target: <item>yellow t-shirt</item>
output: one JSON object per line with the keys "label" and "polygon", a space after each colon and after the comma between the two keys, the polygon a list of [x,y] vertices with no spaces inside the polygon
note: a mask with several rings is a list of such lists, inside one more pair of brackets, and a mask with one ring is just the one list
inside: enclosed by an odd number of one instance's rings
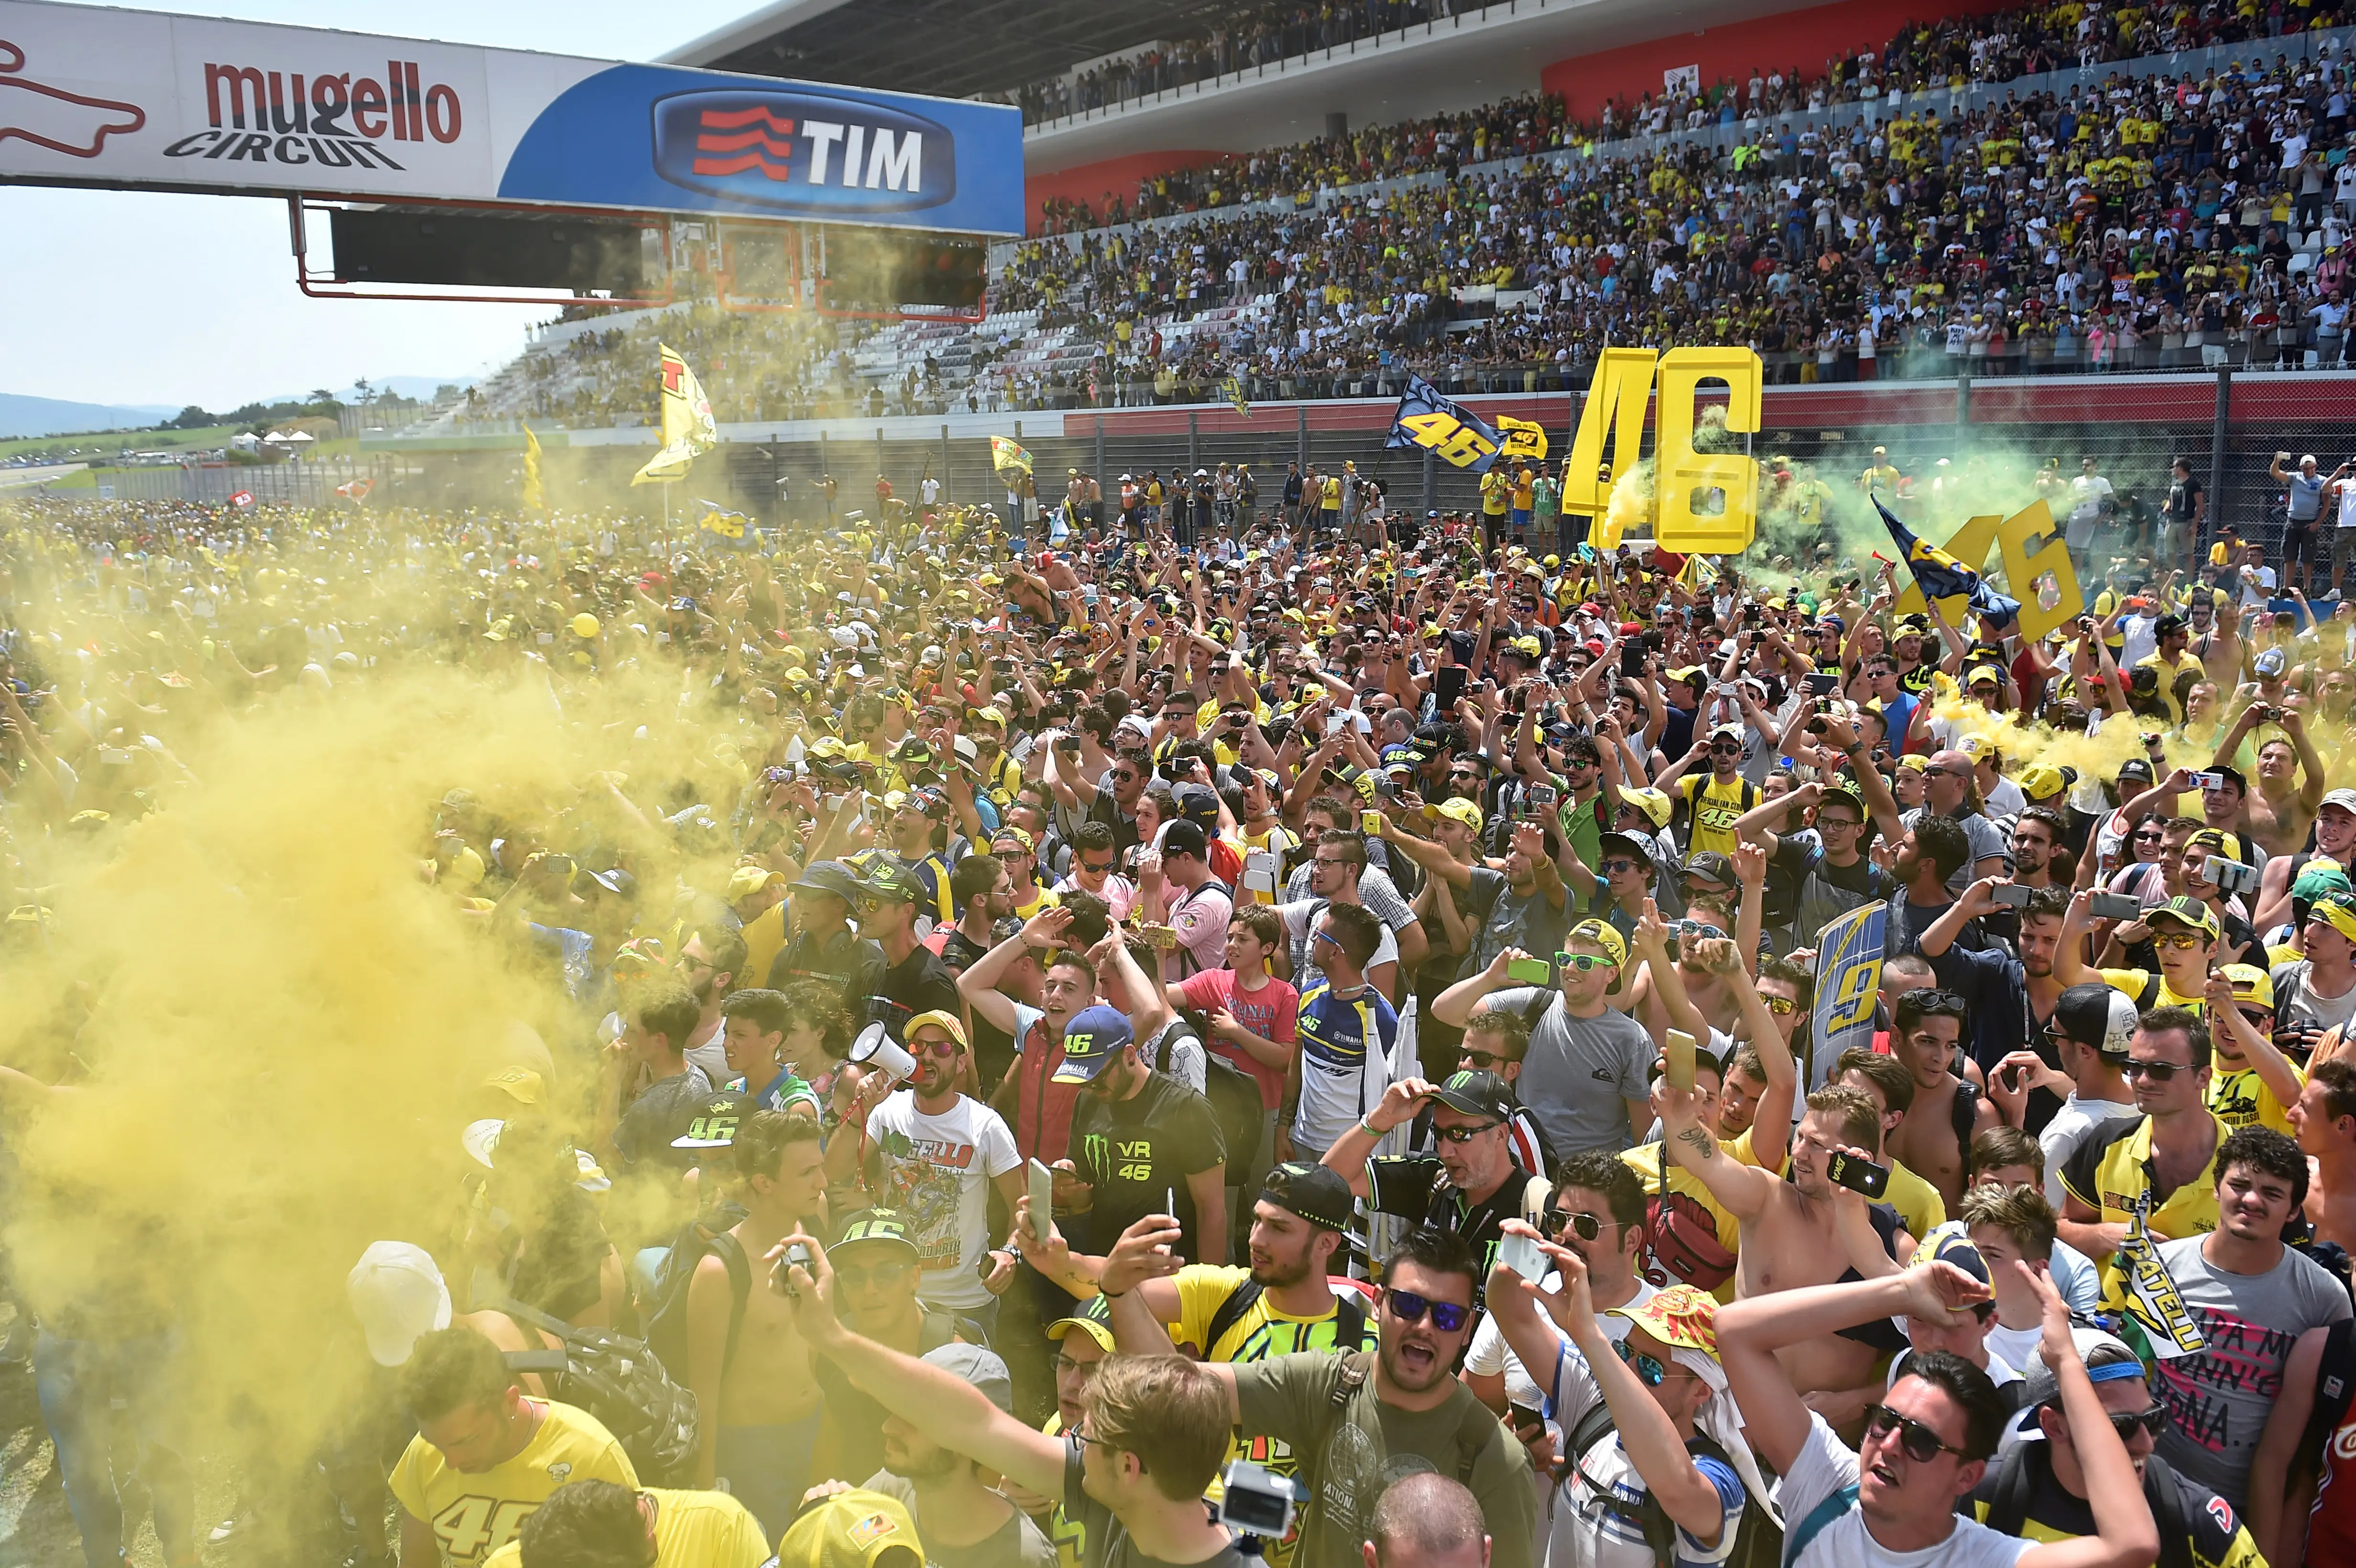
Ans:
{"label": "yellow t-shirt", "polygon": [[1688,855],[1715,850],[1730,856],[1739,845],[1733,824],[1750,808],[1759,805],[1758,786],[1740,776],[1721,786],[1712,774],[1688,775],[1676,782],[1693,820]]}
{"label": "yellow t-shirt", "polygon": [[1883,1200],[1896,1210],[1909,1233],[1919,1240],[1946,1218],[1944,1199],[1935,1187],[1895,1159],[1890,1160],[1890,1179]]}
{"label": "yellow t-shirt", "polygon": [[[643,1495],[655,1501],[656,1568],[759,1568],[774,1556],[758,1520],[734,1498],[721,1492],[646,1488]],[[512,1541],[492,1552],[483,1568],[520,1568],[519,1544]]]}
{"label": "yellow t-shirt", "polygon": [[[2186,997],[2174,992],[2169,986],[2164,975],[2138,969],[2102,969],[2097,972],[2104,982],[2126,995],[2143,1011],[2162,1007],[2184,1008],[2205,1018],[2206,997],[2202,993]],[[2155,979],[2158,982],[2156,994],[2147,1003],[2144,999],[2144,991]]]}
{"label": "yellow t-shirt", "polygon": [[782,901],[763,912],[742,928],[740,934],[746,945],[746,957],[735,980],[739,987],[764,986],[771,964],[786,944],[787,933],[785,921],[786,904]]}
{"label": "yellow t-shirt", "polygon": [[559,1486],[570,1480],[602,1479],[636,1488],[639,1483],[629,1460],[613,1435],[588,1413],[554,1401],[524,1401],[543,1414],[527,1447],[512,1458],[482,1474],[465,1474],[448,1468],[441,1454],[421,1436],[413,1437],[391,1475],[389,1488],[406,1511],[434,1528],[445,1564],[482,1564],[488,1554],[513,1540],[523,1520]]}
{"label": "yellow t-shirt", "polygon": [[[2229,1069],[2221,1054],[2214,1059],[2207,1103],[2212,1115],[2229,1129],[2258,1125],[2295,1136],[2286,1115],[2286,1109],[2252,1068]],[[2293,1062],[2291,1070],[2303,1086],[2307,1080],[2305,1072]]]}

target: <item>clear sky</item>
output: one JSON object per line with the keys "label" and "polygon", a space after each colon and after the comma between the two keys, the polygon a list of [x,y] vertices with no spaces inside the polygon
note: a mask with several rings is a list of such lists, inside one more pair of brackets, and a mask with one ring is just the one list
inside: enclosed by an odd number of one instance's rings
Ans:
{"label": "clear sky", "polygon": [[[0,391],[115,404],[198,404],[219,410],[257,398],[397,375],[455,378],[484,373],[520,349],[525,325],[554,314],[542,306],[310,301],[295,289],[284,200],[0,187],[0,299],[8,302]],[[348,0],[194,0],[185,5],[132,6],[621,59],[648,60],[754,9],[758,0],[651,4],[645,0],[408,0],[399,7]]]}

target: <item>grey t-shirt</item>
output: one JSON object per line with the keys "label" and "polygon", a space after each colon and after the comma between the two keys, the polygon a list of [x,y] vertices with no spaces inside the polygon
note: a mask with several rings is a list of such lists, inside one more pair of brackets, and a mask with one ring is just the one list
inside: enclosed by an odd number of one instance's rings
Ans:
{"label": "grey t-shirt", "polygon": [[1536,957],[1550,959],[1557,951],[1571,922],[1569,892],[1559,909],[1548,903],[1543,891],[1536,888],[1525,897],[1515,894],[1504,874],[1478,865],[1471,869],[1471,886],[1458,897],[1458,908],[1468,912],[1487,909],[1473,946],[1458,967],[1458,978],[1465,978],[1487,967],[1498,954],[1509,947],[1519,948]]}
{"label": "grey t-shirt", "polygon": [[[1976,880],[1975,865],[1983,858],[2000,858],[2008,875],[2012,865],[2008,844],[2004,835],[1986,815],[1976,813],[1956,820],[1965,830],[1973,858],[1948,877],[1945,884],[1951,896],[1959,899]],[[1910,828],[1930,810],[1926,805],[1901,812],[1901,821]]]}
{"label": "grey t-shirt", "polygon": [[2279,996],[2288,981],[2295,978],[2297,983],[2297,996],[2285,1006],[2277,1020],[2278,1027],[2343,1028],[2356,1013],[2356,986],[2336,997],[2320,995],[2315,988],[2311,960],[2301,959],[2273,967],[2271,977]]}
{"label": "grey t-shirt", "polygon": [[1596,1148],[1617,1154],[1634,1143],[1623,1100],[1645,1101],[1649,1094],[1649,1072],[1658,1053],[1648,1032],[1629,1015],[1608,1008],[1601,1016],[1588,1019],[1569,1014],[1559,992],[1515,987],[1490,993],[1483,1000],[1487,1008],[1526,1018],[1545,1005],[1535,1024],[1518,1085],[1523,1103],[1540,1125],[1557,1157]]}
{"label": "grey t-shirt", "polygon": [[949,1546],[939,1542],[925,1527],[912,1482],[887,1470],[879,1471],[861,1485],[866,1489],[894,1498],[905,1506],[916,1521],[919,1538],[925,1541],[926,1568],[1055,1568],[1056,1559],[1055,1549],[1030,1518],[1016,1509],[1000,1529],[981,1541],[968,1546]]}
{"label": "grey t-shirt", "polygon": [[2250,1467],[2269,1413],[2281,1392],[2283,1373],[2298,1334],[2351,1315],[2350,1295],[2324,1268],[2302,1253],[2288,1248],[2265,1275],[2234,1275],[2213,1268],[2202,1254],[2203,1236],[2161,1243],[2158,1252],[2206,1344],[2198,1354],[2154,1360],[2153,1392],[2169,1412],[2169,1424],[2158,1441],[2158,1453],[2179,1472],[2222,1495],[2237,1510],[2244,1509]]}

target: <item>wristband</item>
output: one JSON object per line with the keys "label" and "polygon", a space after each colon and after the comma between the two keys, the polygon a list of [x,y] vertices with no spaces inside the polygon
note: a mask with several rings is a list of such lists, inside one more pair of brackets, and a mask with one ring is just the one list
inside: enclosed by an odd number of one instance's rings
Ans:
{"label": "wristband", "polygon": [[1384,1131],[1375,1128],[1365,1118],[1362,1117],[1358,1125],[1358,1128],[1371,1137],[1379,1140],[1387,1135]]}

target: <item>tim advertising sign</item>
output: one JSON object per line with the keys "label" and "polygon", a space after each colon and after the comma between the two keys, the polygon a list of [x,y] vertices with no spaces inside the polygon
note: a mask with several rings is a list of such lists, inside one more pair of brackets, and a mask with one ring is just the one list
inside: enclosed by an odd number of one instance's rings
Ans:
{"label": "tim advertising sign", "polygon": [[635,65],[312,29],[18,0],[0,0],[0,178],[99,186],[391,197],[420,197],[853,222],[972,233],[1021,233],[1023,186],[1019,113],[1013,109],[661,66]]}

